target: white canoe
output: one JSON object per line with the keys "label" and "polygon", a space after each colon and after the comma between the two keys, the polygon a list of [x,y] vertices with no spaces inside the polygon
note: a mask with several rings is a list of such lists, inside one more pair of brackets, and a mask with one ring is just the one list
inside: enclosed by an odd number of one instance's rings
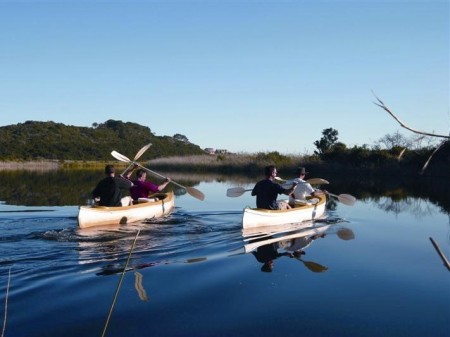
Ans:
{"label": "white canoe", "polygon": [[244,228],[253,228],[257,227],[279,225],[291,223],[296,223],[318,219],[325,213],[326,195],[320,195],[314,199],[318,199],[318,203],[310,203],[303,205],[297,206],[294,208],[283,210],[271,210],[256,208],[245,208],[243,214],[242,223]]}
{"label": "white canoe", "polygon": [[94,206],[80,206],[78,216],[78,224],[80,228],[85,228],[97,226],[113,225],[117,225],[135,222],[148,219],[160,218],[169,214],[174,207],[174,195],[172,191],[167,193],[160,193],[152,195],[152,198],[156,198],[156,201],[145,202],[136,204],[130,206],[118,207]]}

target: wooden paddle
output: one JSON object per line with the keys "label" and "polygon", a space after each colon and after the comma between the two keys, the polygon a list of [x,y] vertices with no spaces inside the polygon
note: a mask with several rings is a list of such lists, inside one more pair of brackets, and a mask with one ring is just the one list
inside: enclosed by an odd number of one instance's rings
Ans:
{"label": "wooden paddle", "polygon": [[[326,180],[321,178],[311,178],[307,180],[306,181],[306,182],[312,185],[318,185],[329,184],[329,181]],[[275,177],[275,180],[279,181],[280,183],[284,183],[288,181],[280,177]]]}
{"label": "wooden paddle", "polygon": [[353,196],[349,194],[344,194],[336,195],[327,191],[326,192],[327,194],[331,196],[336,198],[342,203],[349,206],[353,206],[357,199]]}
{"label": "wooden paddle", "polygon": [[227,189],[226,196],[229,197],[238,197],[242,195],[244,193],[248,191],[252,191],[252,189],[246,189],[242,187],[235,187]]}
{"label": "wooden paddle", "polygon": [[[242,195],[244,193],[248,191],[252,191],[252,189],[246,189],[242,187],[234,187],[227,189],[226,196],[229,197],[238,197]],[[305,181],[313,185],[320,184],[328,184],[329,182],[324,179],[320,178],[312,178]],[[275,180],[279,180],[282,178],[276,177]]]}
{"label": "wooden paddle", "polygon": [[[349,206],[353,206],[356,200],[357,199],[353,196],[348,194],[344,194],[336,195],[331,193],[327,191],[323,191],[326,193],[336,198],[341,202]],[[328,184],[330,183],[326,180],[321,178],[313,178],[306,180],[306,182],[311,184],[312,185]],[[279,177],[274,178],[281,182],[285,182],[287,181]]]}
{"label": "wooden paddle", "polygon": [[[129,158],[121,154],[116,151],[112,151],[111,154],[113,157],[120,161],[135,164],[137,165],[148,172],[160,177],[164,179],[166,179],[166,177],[141,165],[140,164],[130,160]],[[200,191],[192,187],[186,187],[172,180],[170,182],[186,190],[188,194],[198,199],[203,201],[205,197],[203,193]]]}
{"label": "wooden paddle", "polygon": [[[136,154],[133,160],[134,161],[138,160],[142,155],[152,144],[150,143],[140,149]],[[130,168],[133,164],[132,162],[121,175],[124,175]]]}

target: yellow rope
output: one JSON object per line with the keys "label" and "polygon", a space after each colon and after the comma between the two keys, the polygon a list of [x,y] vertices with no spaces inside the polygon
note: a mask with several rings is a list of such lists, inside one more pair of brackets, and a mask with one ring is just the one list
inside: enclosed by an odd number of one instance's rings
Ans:
{"label": "yellow rope", "polygon": [[131,255],[138,237],[140,232],[140,230],[138,230],[138,231],[135,238],[133,243],[130,249],[129,254],[120,279],[113,299],[105,325],[103,330],[102,337],[104,337],[108,326],[109,322],[115,303],[117,299],[120,288],[127,268]]}
{"label": "yellow rope", "polygon": [[5,308],[4,321],[2,330],[2,334],[1,337],[4,337],[5,329],[6,329],[7,313],[7,309],[8,299],[10,283],[11,269],[10,267],[8,275],[7,289],[6,290],[5,304]]}

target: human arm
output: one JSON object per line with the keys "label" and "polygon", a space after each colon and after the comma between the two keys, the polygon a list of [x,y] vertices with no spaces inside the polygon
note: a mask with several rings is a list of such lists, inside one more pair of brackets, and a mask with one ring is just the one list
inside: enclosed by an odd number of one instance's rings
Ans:
{"label": "human arm", "polygon": [[164,182],[158,186],[158,191],[162,191],[171,181],[171,178],[166,178]]}
{"label": "human arm", "polygon": [[298,183],[297,182],[293,182],[291,187],[286,189],[287,188],[284,188],[280,186],[281,187],[283,191],[282,190],[282,194],[289,195],[293,193]]}
{"label": "human arm", "polygon": [[125,172],[120,176],[129,180],[131,180],[131,176],[134,171],[138,166],[137,164],[133,164],[131,167],[126,170],[125,171]]}
{"label": "human arm", "polygon": [[121,176],[117,177],[115,177],[115,181],[117,185],[120,189],[128,189],[132,187],[134,185],[133,182],[125,177]]}

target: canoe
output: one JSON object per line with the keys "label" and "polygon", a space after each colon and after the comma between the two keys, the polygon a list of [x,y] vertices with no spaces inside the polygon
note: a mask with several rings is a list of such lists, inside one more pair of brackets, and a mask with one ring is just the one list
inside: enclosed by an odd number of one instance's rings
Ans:
{"label": "canoe", "polygon": [[314,220],[322,217],[325,211],[326,195],[321,195],[314,198],[317,202],[315,203],[311,202],[311,201],[303,205],[298,205],[294,208],[283,210],[271,210],[256,208],[250,208],[248,207],[244,209],[242,221],[243,228],[253,228],[257,227],[279,225],[291,223],[298,223],[304,221]]}
{"label": "canoe", "polygon": [[139,203],[129,206],[119,207],[93,206],[80,206],[78,216],[78,224],[80,228],[85,228],[98,226],[115,225],[125,224],[140,221],[164,217],[170,213],[174,207],[174,195],[172,191],[167,193],[159,193],[152,195],[150,201]]}

